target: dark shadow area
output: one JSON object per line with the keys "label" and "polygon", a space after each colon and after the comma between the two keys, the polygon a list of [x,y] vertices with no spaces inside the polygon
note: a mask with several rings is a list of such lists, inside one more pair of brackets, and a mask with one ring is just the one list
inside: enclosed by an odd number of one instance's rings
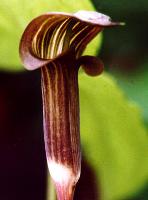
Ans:
{"label": "dark shadow area", "polygon": [[99,200],[100,198],[99,190],[99,186],[97,184],[95,175],[93,171],[87,162],[83,159],[82,160],[82,166],[80,179],[77,185],[75,193],[75,197],[74,200],[81,200],[79,199],[84,200],[84,199],[87,200]]}
{"label": "dark shadow area", "polygon": [[45,158],[43,137],[42,124],[41,96],[40,95],[40,77],[38,71],[31,73],[13,74],[9,74],[1,73],[0,76],[0,161],[0,199],[3,200],[26,200],[30,200],[34,199],[39,200],[44,200],[46,192],[45,193],[46,185],[46,162]]}

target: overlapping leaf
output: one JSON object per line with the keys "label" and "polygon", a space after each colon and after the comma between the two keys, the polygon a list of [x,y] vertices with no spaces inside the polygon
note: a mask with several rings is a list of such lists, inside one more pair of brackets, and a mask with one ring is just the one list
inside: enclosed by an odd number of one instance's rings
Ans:
{"label": "overlapping leaf", "polygon": [[106,75],[103,75],[95,78],[91,78],[83,74],[81,74],[79,84],[80,84],[81,120],[81,134],[83,147],[86,158],[95,171],[99,182],[102,188],[101,193],[104,200],[113,200],[126,199],[127,196],[132,194],[143,186],[148,176],[148,165],[147,142],[148,140],[146,131],[141,121],[140,111],[136,105],[128,101],[117,85],[116,82]]}
{"label": "overlapping leaf", "polygon": [[131,74],[131,75],[127,77],[123,76],[120,74],[116,74],[116,79],[117,77],[118,82],[121,87],[126,93],[130,99],[138,103],[140,106],[141,107],[143,116],[146,124],[148,125],[148,89],[148,70],[147,72],[148,63],[144,64],[146,65],[140,67],[141,71],[142,72]]}

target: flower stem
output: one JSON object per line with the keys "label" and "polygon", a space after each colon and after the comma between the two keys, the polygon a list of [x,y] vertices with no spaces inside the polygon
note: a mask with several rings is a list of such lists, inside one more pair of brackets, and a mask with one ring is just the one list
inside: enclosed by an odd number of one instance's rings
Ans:
{"label": "flower stem", "polygon": [[47,200],[56,200],[56,195],[54,185],[50,175],[49,174],[48,172],[47,179]]}
{"label": "flower stem", "polygon": [[68,54],[68,56],[55,61],[46,66],[42,67],[42,93],[43,101],[44,135],[46,153],[49,170],[56,187],[57,195],[59,200],[73,200],[74,189],[80,175],[81,161],[80,145],[79,122],[79,102],[78,79],[78,68],[76,64],[76,60],[73,54]]}
{"label": "flower stem", "polygon": [[74,192],[74,187],[70,185],[68,186],[70,187],[65,187],[60,185],[56,185],[57,191],[58,200],[73,200]]}

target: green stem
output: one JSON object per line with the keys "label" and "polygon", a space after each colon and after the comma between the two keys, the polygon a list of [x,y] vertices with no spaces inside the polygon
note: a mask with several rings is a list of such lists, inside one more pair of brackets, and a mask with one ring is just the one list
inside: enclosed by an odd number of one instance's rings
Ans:
{"label": "green stem", "polygon": [[56,192],[54,186],[54,184],[51,178],[49,173],[48,172],[47,179],[47,200],[56,200]]}

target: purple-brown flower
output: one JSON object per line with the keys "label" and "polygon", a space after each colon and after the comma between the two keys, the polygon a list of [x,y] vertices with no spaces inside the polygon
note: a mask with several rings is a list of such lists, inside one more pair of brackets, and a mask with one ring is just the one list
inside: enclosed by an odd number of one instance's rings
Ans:
{"label": "purple-brown flower", "polygon": [[105,27],[113,26],[120,23],[111,22],[109,17],[100,13],[87,11],[80,11],[74,14],[60,13],[46,13],[32,20],[25,30],[20,43],[20,57],[25,67],[30,70],[36,69],[41,67],[41,74],[43,109],[44,133],[45,146],[48,166],[52,178],[55,184],[59,200],[72,200],[75,186],[80,176],[81,164],[80,138],[79,115],[79,102],[78,79],[78,70],[81,65],[86,73],[93,76],[101,73],[103,69],[103,63],[98,58],[91,56],[81,56],[88,43]]}

